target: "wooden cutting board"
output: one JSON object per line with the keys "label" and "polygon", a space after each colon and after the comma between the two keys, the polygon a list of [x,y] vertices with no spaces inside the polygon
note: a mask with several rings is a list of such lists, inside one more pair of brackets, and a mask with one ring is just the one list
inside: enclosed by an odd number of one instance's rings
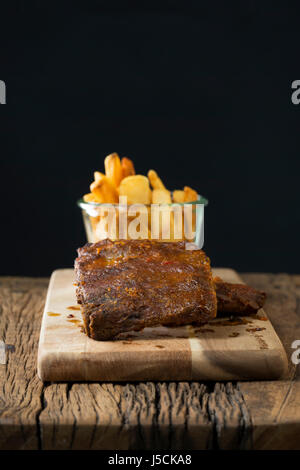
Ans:
{"label": "wooden cutting board", "polygon": [[[38,375],[44,381],[139,381],[154,380],[158,381],[219,380],[272,380],[283,376],[287,370],[287,359],[285,351],[273,327],[262,308],[256,317],[245,317],[234,323],[225,318],[217,319],[201,327],[188,326],[173,328],[164,327],[146,328],[141,332],[125,334],[123,339],[117,341],[101,342],[90,339],[83,333],[81,314],[75,300],[74,273],[72,269],[56,270],[52,275],[49,286],[42,323],[38,355]],[[242,282],[237,273],[230,269],[213,269],[214,274],[229,282]]]}

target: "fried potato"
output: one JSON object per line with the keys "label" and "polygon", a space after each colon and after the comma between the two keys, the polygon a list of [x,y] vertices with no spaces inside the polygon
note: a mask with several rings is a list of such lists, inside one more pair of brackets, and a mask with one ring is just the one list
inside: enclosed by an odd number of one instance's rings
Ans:
{"label": "fried potato", "polygon": [[142,175],[133,175],[127,177],[122,180],[119,189],[119,196],[127,196],[127,203],[130,204],[140,203],[141,204],[151,204],[151,190],[149,185],[149,181],[147,177]]}
{"label": "fried potato", "polygon": [[94,231],[96,240],[102,240],[106,238],[113,240],[119,239],[118,232],[118,214],[114,210],[106,209],[105,210],[103,206],[103,212],[99,218],[96,228]]}
{"label": "fried potato", "polygon": [[89,194],[85,194],[83,197],[83,200],[86,202],[97,202],[95,195],[92,193],[87,193]]}
{"label": "fried potato", "polygon": [[173,200],[173,202],[178,203],[183,203],[185,200],[185,192],[182,190],[174,190],[172,194]]}
{"label": "fried potato", "polygon": [[92,228],[89,238],[88,236],[88,241],[92,241],[93,243],[97,241],[98,241],[96,233],[97,226],[99,221],[100,221],[100,217],[95,217],[89,216],[89,217],[91,224],[91,230]]}
{"label": "fried potato", "polygon": [[[150,169],[147,176],[136,175],[134,165],[131,159],[127,157],[120,159],[117,153],[112,153],[106,157],[104,163],[105,173],[94,171],[94,181],[90,186],[90,193],[83,195],[84,202],[97,203],[117,204],[113,209],[117,209],[114,220],[108,219],[106,215],[100,212],[110,206],[99,206],[99,216],[97,210],[93,216],[85,214],[87,218],[86,228],[89,241],[94,241],[108,237],[116,239],[127,237],[131,238],[132,234],[129,230],[132,222],[136,223],[136,215],[131,215],[126,212],[124,217],[124,207],[125,202],[122,197],[127,197],[127,204],[146,204],[148,218],[140,236],[169,242],[183,240],[193,240],[196,227],[196,208],[192,204],[187,207],[192,210],[191,216],[186,220],[182,208],[175,203],[180,204],[197,201],[198,195],[196,191],[186,185],[183,190],[169,191],[155,171]],[[158,214],[151,210],[158,207]],[[116,206],[120,202],[121,206]],[[113,222],[112,227],[109,222]]]}
{"label": "fried potato", "polygon": [[153,189],[161,189],[166,190],[166,188],[161,180],[157,174],[154,170],[149,170],[148,173],[148,177],[150,181],[151,185]]}
{"label": "fried potato", "polygon": [[184,189],[184,202],[190,202],[197,201],[198,197],[198,195],[196,191],[191,188],[187,186],[185,186]]}
{"label": "fried potato", "polygon": [[[162,205],[158,206],[152,206],[151,217],[151,225],[148,227],[151,228],[151,238],[157,240],[170,241],[174,240],[174,215],[172,210],[172,206],[166,205]],[[158,189],[154,191],[159,191]]]}
{"label": "fried potato", "polygon": [[98,172],[97,178],[90,186],[90,190],[96,199],[98,203],[118,203],[118,194],[116,190],[107,177],[99,172]]}
{"label": "fried potato", "polygon": [[104,178],[106,178],[106,175],[98,171],[95,171],[94,174],[94,180],[97,182]]}
{"label": "fried potato", "polygon": [[171,201],[171,196],[170,191],[169,191],[165,189],[154,189],[152,192],[152,203],[155,204],[171,204],[172,200]]}
{"label": "fried potato", "polygon": [[104,163],[106,177],[108,178],[112,185],[116,188],[118,187],[122,179],[122,168],[120,159],[117,153],[112,153],[105,158]]}
{"label": "fried potato", "polygon": [[196,207],[192,205],[188,205],[187,211],[185,208],[184,219],[183,221],[184,225],[184,236],[187,241],[193,241],[195,238],[196,232],[197,212]]}
{"label": "fried potato", "polygon": [[121,159],[122,175],[122,179],[128,176],[130,176],[135,175],[135,170],[134,165],[131,159],[127,158],[128,157],[124,157]]}

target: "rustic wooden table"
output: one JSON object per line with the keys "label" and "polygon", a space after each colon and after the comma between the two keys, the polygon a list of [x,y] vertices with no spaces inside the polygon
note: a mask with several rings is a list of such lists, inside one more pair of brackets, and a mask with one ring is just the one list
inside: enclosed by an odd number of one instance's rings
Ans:
{"label": "rustic wooden table", "polygon": [[[203,383],[143,383],[133,384],[77,383],[43,384],[38,378],[36,372],[37,350],[41,318],[49,279],[2,277],[0,281],[0,338],[6,343],[6,364],[0,365],[0,449],[205,449],[209,448],[228,449],[300,449],[300,382],[298,368],[289,360],[289,375],[283,380],[274,382]],[[300,338],[300,275],[272,274],[252,274],[242,274],[243,280],[248,284],[266,291],[268,295],[266,310],[286,349],[289,359],[293,351],[291,345],[293,341]]]}

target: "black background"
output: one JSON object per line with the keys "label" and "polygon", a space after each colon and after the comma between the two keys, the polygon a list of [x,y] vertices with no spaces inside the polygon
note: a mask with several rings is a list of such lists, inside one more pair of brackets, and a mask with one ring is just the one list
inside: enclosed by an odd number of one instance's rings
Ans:
{"label": "black background", "polygon": [[203,2],[197,1],[137,2],[39,2],[11,1],[1,5],[0,77],[7,85],[7,105],[0,106],[1,210],[1,249],[0,275],[49,275],[53,269],[72,266],[76,248],[85,242],[85,234],[76,200],[87,191],[95,169],[102,171],[104,156],[114,151],[133,158],[138,173],[145,174],[150,167],[156,169],[171,190],[187,184],[195,188],[211,201],[205,213],[205,248],[214,265],[235,267],[239,271],[299,272],[299,241],[300,107],[291,103],[291,82],[300,78],[300,5],[283,2]]}

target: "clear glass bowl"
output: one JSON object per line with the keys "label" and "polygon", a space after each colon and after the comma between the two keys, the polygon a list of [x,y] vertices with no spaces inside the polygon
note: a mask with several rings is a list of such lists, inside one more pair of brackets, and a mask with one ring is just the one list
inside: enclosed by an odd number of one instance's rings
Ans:
{"label": "clear glass bowl", "polygon": [[[202,249],[204,238],[204,207],[208,205],[208,200],[202,196],[198,195],[198,200],[192,202],[165,204],[159,207],[155,204],[145,205],[134,205],[136,212],[128,210],[134,206],[124,206],[117,204],[86,202],[82,199],[77,200],[77,205],[81,208],[86,235],[88,241],[93,243],[105,238],[115,239],[151,239],[170,242],[175,241],[184,241],[193,242]],[[137,216],[143,214],[140,224],[137,224]],[[138,227],[140,231],[134,231],[131,227]],[[161,210],[160,215],[156,215],[155,210]],[[126,224],[122,226],[120,224],[121,220]]]}

